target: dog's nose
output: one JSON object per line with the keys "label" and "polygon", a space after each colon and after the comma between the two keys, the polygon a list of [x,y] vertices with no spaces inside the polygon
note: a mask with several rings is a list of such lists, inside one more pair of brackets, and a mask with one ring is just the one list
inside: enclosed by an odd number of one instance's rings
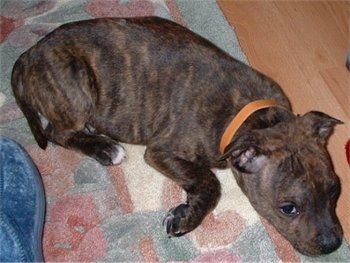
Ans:
{"label": "dog's nose", "polygon": [[336,233],[334,233],[330,235],[322,235],[319,237],[319,241],[320,249],[322,254],[328,254],[334,251],[340,247],[342,243],[342,236]]}

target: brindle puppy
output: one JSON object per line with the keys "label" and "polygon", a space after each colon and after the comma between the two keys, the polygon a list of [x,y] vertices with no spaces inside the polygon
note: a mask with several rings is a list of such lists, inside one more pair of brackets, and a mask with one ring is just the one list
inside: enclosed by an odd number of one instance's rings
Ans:
{"label": "brindle puppy", "polygon": [[149,164],[180,185],[187,193],[187,202],[171,210],[165,220],[166,230],[171,236],[180,236],[196,228],[208,213],[214,209],[220,198],[220,183],[210,168],[224,167],[228,162],[234,170],[237,181],[257,211],[274,225],[283,236],[290,241],[297,250],[308,255],[318,255],[331,252],[340,246],[342,239],[342,230],[335,212],[336,204],[340,191],[339,179],[334,172],[326,147],[326,142],[338,120],[319,112],[310,112],[302,116],[295,116],[291,111],[277,107],[260,110],[250,116],[240,128],[222,156],[219,151],[220,140],[227,126],[242,107],[252,101],[260,99],[271,99],[290,110],[290,103],[278,85],[269,78],[236,60],[206,40],[178,24],[156,17],[142,18],[106,18],[70,23],[62,26],[46,36],[18,59],[13,69],[12,86],[18,104],[23,112],[40,147],[45,149],[49,140],[66,148],[78,150],[106,165],[119,164],[124,157],[124,151],[118,142],[148,145],[144,158]]}

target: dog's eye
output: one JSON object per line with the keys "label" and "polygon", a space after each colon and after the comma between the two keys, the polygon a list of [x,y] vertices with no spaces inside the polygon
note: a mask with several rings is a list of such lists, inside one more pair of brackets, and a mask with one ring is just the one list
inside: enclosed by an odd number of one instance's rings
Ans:
{"label": "dog's eye", "polygon": [[293,204],[291,203],[283,205],[280,207],[280,211],[285,215],[292,217],[299,215],[300,213],[299,209]]}

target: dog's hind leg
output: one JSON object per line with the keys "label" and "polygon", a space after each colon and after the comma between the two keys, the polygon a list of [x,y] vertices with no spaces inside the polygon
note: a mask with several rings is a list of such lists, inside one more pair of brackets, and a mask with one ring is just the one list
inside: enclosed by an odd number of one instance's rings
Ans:
{"label": "dog's hind leg", "polygon": [[117,165],[121,163],[126,157],[126,153],[123,147],[119,144],[113,140],[108,137],[101,135],[95,135],[87,134],[83,131],[76,133],[67,141],[69,146],[78,149],[85,154],[97,160],[103,165]]}
{"label": "dog's hind leg", "polygon": [[170,210],[164,221],[167,233],[172,236],[181,236],[193,230],[201,223],[205,216],[213,210],[217,204],[221,195],[221,188],[220,183],[213,172],[206,166],[201,164],[197,164],[183,159],[170,150],[165,147],[148,147],[145,154],[145,160],[152,166],[174,181],[186,191],[187,195],[187,202],[176,207]]}
{"label": "dog's hind leg", "polygon": [[117,142],[112,139],[108,137],[103,135],[97,134],[91,132],[91,128],[86,128],[76,132],[69,130],[58,130],[54,128],[49,124],[45,131],[50,141],[52,141],[66,148],[67,148],[79,151],[95,159],[103,165],[117,165],[121,163],[126,157],[126,153],[123,147]]}
{"label": "dog's hind leg", "polygon": [[[28,107],[24,108],[24,112],[33,131],[34,135],[39,134],[34,128],[40,129],[42,137],[61,146],[79,151],[95,159],[104,165],[111,165],[118,164],[125,158],[125,151],[117,142],[108,137],[95,132],[93,128],[88,125],[89,121],[94,114],[95,106],[98,100],[99,95],[95,86],[96,84],[94,72],[86,62],[74,57],[68,56],[63,59],[54,57],[56,63],[52,66],[54,70],[40,70],[34,67],[26,73],[31,74],[31,78],[21,76],[17,73],[13,80],[13,86],[18,98],[25,101],[25,105],[30,105],[31,112]],[[50,61],[54,60],[50,56]],[[31,116],[36,116],[36,120]],[[22,66],[20,63],[18,67]]]}

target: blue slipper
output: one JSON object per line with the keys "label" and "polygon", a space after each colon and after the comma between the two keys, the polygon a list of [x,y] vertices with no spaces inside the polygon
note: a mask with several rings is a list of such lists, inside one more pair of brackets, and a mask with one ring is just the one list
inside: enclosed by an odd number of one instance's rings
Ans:
{"label": "blue slipper", "polygon": [[38,170],[25,150],[13,141],[4,137],[0,137],[0,219],[0,262],[12,262],[43,261],[42,248],[42,236],[45,208],[45,199],[43,185]]}

